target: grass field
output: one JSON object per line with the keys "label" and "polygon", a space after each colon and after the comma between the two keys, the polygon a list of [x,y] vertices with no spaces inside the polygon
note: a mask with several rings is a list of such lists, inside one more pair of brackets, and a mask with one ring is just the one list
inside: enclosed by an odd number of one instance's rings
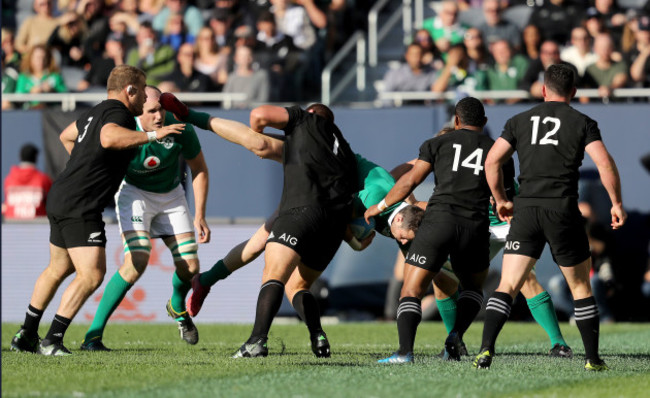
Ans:
{"label": "grass field", "polygon": [[[519,397],[643,397],[650,395],[650,324],[622,324],[606,325],[601,328],[601,352],[612,371],[597,373],[583,371],[583,350],[577,328],[562,324],[565,336],[577,355],[571,360],[546,357],[548,341],[542,329],[533,323],[507,323],[499,339],[496,358],[491,369],[478,371],[471,367],[471,357],[463,358],[463,362],[444,362],[434,357],[442,347],[445,335],[442,323],[422,323],[416,342],[416,365],[377,365],[376,360],[389,354],[397,348],[396,324],[391,323],[350,323],[325,326],[334,352],[331,359],[316,359],[310,350],[306,329],[302,324],[273,326],[269,342],[270,354],[268,358],[234,360],[229,357],[250,333],[251,325],[199,325],[200,343],[191,347],[180,340],[173,324],[139,325],[108,324],[104,342],[115,351],[108,353],[88,353],[77,350],[87,326],[73,324],[66,335],[66,344],[73,352],[74,356],[57,358],[10,352],[9,342],[19,325],[2,323],[2,397],[211,397],[215,396],[284,397]],[[470,353],[475,353],[479,347],[482,323],[472,325],[465,338]]]}

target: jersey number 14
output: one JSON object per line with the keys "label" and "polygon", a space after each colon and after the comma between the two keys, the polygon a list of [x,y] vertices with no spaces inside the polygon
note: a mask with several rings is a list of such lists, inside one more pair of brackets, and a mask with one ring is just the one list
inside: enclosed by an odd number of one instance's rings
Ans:
{"label": "jersey number 14", "polygon": [[454,161],[452,167],[452,171],[457,172],[459,165],[459,161],[461,167],[473,169],[474,175],[478,175],[485,168],[482,166],[483,154],[483,149],[478,148],[472,152],[472,153],[460,162],[460,160],[462,146],[459,144],[453,144],[453,148],[455,149]]}

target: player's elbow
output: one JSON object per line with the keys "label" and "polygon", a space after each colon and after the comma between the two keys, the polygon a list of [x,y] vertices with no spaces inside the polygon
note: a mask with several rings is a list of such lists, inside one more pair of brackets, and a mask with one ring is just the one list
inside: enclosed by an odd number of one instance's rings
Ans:
{"label": "player's elbow", "polygon": [[250,125],[252,129],[258,131],[266,125],[267,121],[266,113],[263,107],[257,107],[252,110],[250,114]]}

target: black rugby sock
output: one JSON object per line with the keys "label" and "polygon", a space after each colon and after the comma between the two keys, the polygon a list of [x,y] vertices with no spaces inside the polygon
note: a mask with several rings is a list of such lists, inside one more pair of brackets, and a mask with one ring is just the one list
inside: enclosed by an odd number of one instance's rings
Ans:
{"label": "black rugby sock", "polygon": [[292,301],[292,305],[300,317],[305,323],[309,331],[310,335],[313,335],[322,332],[322,328],[320,318],[320,312],[316,299],[310,291],[306,290],[302,290],[295,294]]}
{"label": "black rugby sock", "polygon": [[247,343],[253,343],[261,337],[267,337],[273,320],[281,305],[284,291],[284,284],[277,280],[270,280],[262,285],[258,298],[255,321],[252,333]]}
{"label": "black rugby sock", "polygon": [[481,351],[488,349],[494,354],[494,348],[497,337],[508,318],[510,314],[511,306],[513,300],[511,296],[508,294],[500,292],[494,292],[487,303],[486,310],[486,318],[484,323],[484,327],[481,347]]}
{"label": "black rugby sock", "polygon": [[574,301],[576,323],[581,335],[585,349],[586,359],[593,361],[598,361],[599,357],[598,353],[599,347],[599,312],[594,296]]}
{"label": "black rugby sock", "polygon": [[50,344],[56,342],[62,341],[65,333],[67,329],[71,322],[71,319],[63,317],[57,314],[56,314],[54,318],[50,328],[44,340],[47,340]]}
{"label": "black rugby sock", "polygon": [[26,332],[27,336],[32,337],[38,335],[38,328],[44,311],[37,309],[30,304],[26,313],[24,324],[23,323],[22,327]]}
{"label": "black rugby sock", "polygon": [[457,314],[455,324],[451,332],[457,332],[461,340],[462,340],[464,334],[471,324],[482,307],[483,301],[483,295],[481,290],[463,290],[460,294],[457,303]]}
{"label": "black rugby sock", "polygon": [[398,353],[400,355],[405,355],[408,353],[413,351],[414,343],[418,326],[422,319],[421,300],[415,297],[405,297],[400,299],[397,314],[397,322],[400,347]]}

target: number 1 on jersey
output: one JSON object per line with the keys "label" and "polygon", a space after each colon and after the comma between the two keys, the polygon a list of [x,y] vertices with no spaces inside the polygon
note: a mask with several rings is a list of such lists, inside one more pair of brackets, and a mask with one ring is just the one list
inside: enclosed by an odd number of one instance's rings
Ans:
{"label": "number 1 on jersey", "polygon": [[[560,119],[553,117],[547,116],[542,120],[542,124],[553,123],[553,128],[549,131],[546,134],[539,142],[539,145],[558,145],[558,140],[554,139],[550,139],[550,137],[556,134],[559,129],[561,125]],[[539,116],[531,116],[530,120],[533,122],[531,142],[531,145],[535,145],[538,144],[537,141],[538,132],[539,128],[540,118]]]}
{"label": "number 1 on jersey", "polygon": [[[460,166],[468,168],[473,169],[475,175],[479,175],[479,172],[485,168],[481,165],[482,161],[483,149],[479,148],[475,150],[460,163]],[[460,158],[462,146],[459,144],[452,144],[455,150],[454,161],[452,167],[452,171],[458,171],[458,169]]]}

